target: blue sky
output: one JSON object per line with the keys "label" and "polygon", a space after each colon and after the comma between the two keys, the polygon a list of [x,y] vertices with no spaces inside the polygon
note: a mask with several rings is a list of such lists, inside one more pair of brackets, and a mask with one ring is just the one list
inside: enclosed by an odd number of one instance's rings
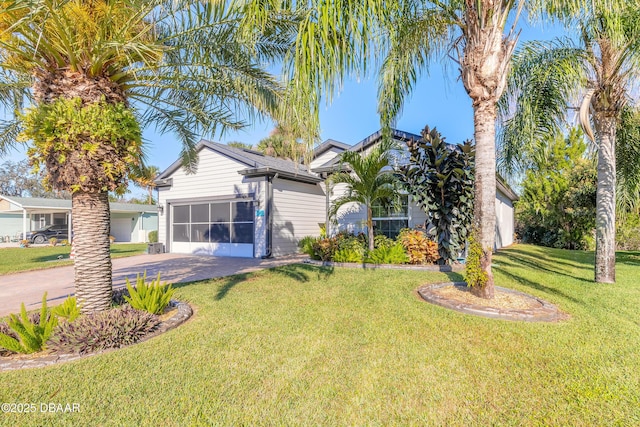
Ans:
{"label": "blue sky", "polygon": [[[443,64],[433,63],[428,74],[424,73],[404,107],[396,128],[408,132],[419,133],[424,126],[436,127],[450,143],[458,143],[473,136],[473,117],[470,100],[458,78],[457,67],[449,59],[445,70]],[[377,99],[375,75],[361,81],[347,80],[343,88],[335,97],[331,105],[322,104],[321,119],[321,141],[329,138],[353,145],[379,129],[379,119],[376,111]],[[158,135],[151,129],[147,129],[144,134],[147,143],[148,163],[158,166],[162,171],[178,159],[181,146],[178,140],[172,134]],[[243,131],[226,133],[223,137],[211,138],[220,142],[241,141],[252,145],[268,135],[274,126],[268,122],[256,123]],[[560,28],[552,27],[545,29],[531,28],[522,20],[523,30],[520,41],[535,39],[549,39],[563,33]],[[24,151],[13,151],[6,159],[16,161],[26,158]]]}

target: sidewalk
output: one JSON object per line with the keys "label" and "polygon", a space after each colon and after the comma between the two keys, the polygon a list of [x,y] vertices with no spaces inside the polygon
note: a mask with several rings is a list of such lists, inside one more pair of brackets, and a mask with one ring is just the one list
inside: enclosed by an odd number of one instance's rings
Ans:
{"label": "sidewalk", "polygon": [[[113,284],[115,288],[124,286],[126,276],[131,281],[135,280],[136,275],[147,271],[147,278],[154,278],[160,273],[162,282],[177,283],[195,281],[249,272],[303,261],[308,256],[298,254],[269,259],[217,257],[165,253],[154,255],[142,255],[113,259]],[[23,301],[28,311],[40,307],[43,294],[47,292],[47,305],[56,305],[75,292],[73,265],[49,269],[33,271],[0,276],[0,316],[5,316],[11,313],[19,313],[20,305]]]}

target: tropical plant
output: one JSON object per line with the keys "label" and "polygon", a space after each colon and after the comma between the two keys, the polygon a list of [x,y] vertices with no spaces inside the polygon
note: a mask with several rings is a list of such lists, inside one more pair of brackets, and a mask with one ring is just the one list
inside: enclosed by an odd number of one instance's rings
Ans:
{"label": "tropical plant", "polygon": [[304,155],[306,151],[306,145],[298,140],[285,126],[278,126],[271,132],[269,136],[259,141],[255,149],[269,156],[297,161],[301,159]]}
{"label": "tropical plant", "polygon": [[305,236],[298,242],[298,246],[302,253],[309,255],[312,259],[316,258],[315,252],[313,248],[314,243],[321,239],[313,236]]}
{"label": "tropical plant", "polygon": [[351,203],[361,203],[365,209],[369,251],[374,249],[374,236],[372,206],[376,201],[383,205],[392,205],[398,202],[397,198],[398,194],[397,190],[398,180],[390,168],[390,153],[394,146],[392,139],[384,139],[374,146],[368,154],[354,151],[345,151],[340,156],[342,167],[346,169],[331,175],[329,179],[329,184],[334,191],[337,185],[342,184],[346,187],[345,193],[333,200],[329,213],[329,217],[335,220],[341,207]]}
{"label": "tropical plant", "polygon": [[401,177],[408,192],[412,195],[414,200],[427,214],[427,221],[434,226],[440,256],[438,264],[447,264],[455,261],[464,249],[473,218],[474,151],[471,141],[466,141],[462,144],[453,146],[446,143],[439,132],[426,126],[422,132],[422,139],[412,140],[407,143],[411,155],[409,164],[404,167]]}
{"label": "tropical plant", "polygon": [[475,235],[477,235],[473,229],[468,241],[468,253],[466,258],[464,280],[474,295],[481,296],[483,293],[483,288],[487,286],[488,277],[485,268],[482,266],[488,261],[485,259],[486,254],[482,247],[476,239]]}
{"label": "tropical plant", "polygon": [[245,143],[238,141],[232,141],[226,143],[227,146],[236,148],[245,149],[249,149],[249,150],[253,149],[253,146],[251,144]]}
{"label": "tropical plant", "polygon": [[517,161],[527,164],[527,158],[538,149],[540,135],[558,133],[563,130],[562,121],[571,102],[580,99],[579,114],[580,122],[590,140],[596,143],[598,155],[595,281],[602,283],[615,283],[616,157],[616,133],[621,121],[623,110],[633,95],[640,68],[640,10],[634,2],[597,0],[585,3],[579,13],[567,14],[564,20],[569,27],[578,28],[579,40],[561,39],[549,42],[530,42],[517,53],[509,83],[509,93],[504,102],[505,109],[512,108],[516,111],[505,124],[503,143],[503,156],[507,165]]}
{"label": "tropical plant", "polygon": [[144,203],[150,204],[154,204],[153,191],[155,188],[155,180],[160,171],[157,166],[147,166],[141,163],[141,164],[133,166],[130,176],[135,185],[147,191],[147,197]]}
{"label": "tropical plant", "polygon": [[333,258],[333,262],[344,263],[360,263],[364,260],[363,252],[353,248],[342,248],[344,249],[339,249],[334,253]]}
{"label": "tropical plant", "polygon": [[0,333],[0,346],[12,352],[27,354],[37,352],[42,350],[57,324],[57,318],[51,314],[47,307],[46,301],[47,293],[45,293],[43,297],[41,309],[36,319],[30,319],[23,302],[21,305],[21,312],[19,316],[15,314],[11,314],[9,319],[7,325],[13,333],[11,334]]}
{"label": "tropical plant", "polygon": [[141,278],[139,273],[136,278],[136,283],[133,287],[128,278],[125,278],[126,282],[126,286],[129,295],[124,295],[125,301],[129,303],[133,308],[146,311],[152,314],[162,314],[167,306],[168,306],[175,291],[170,285],[165,284],[161,284],[159,272],[156,279],[148,283],[146,280],[146,270]]}
{"label": "tropical plant", "polygon": [[72,297],[70,296],[61,304],[57,306],[52,309],[52,314],[59,319],[61,318],[68,322],[72,322],[76,320],[80,315],[80,310],[77,304],[77,300],[75,296]]}
{"label": "tropical plant", "polygon": [[383,245],[376,247],[373,251],[369,251],[365,259],[366,263],[381,264],[405,264],[409,262],[409,258],[403,246],[399,241],[393,245],[389,246]]}
{"label": "tropical plant", "polygon": [[409,258],[409,263],[414,264],[432,264],[437,262],[440,257],[437,244],[429,239],[422,230],[402,229],[398,237],[398,240],[404,248]]}
{"label": "tropical plant", "polygon": [[155,329],[160,322],[158,317],[147,312],[135,309],[126,305],[101,312],[96,312],[83,315],[74,322],[64,322],[58,326],[47,344],[50,351],[57,353],[68,353],[85,354],[111,348],[118,348],[138,342]]}
{"label": "tropical plant", "polygon": [[[32,140],[30,154],[32,163],[46,167],[47,181],[54,189],[72,191],[74,234],[76,294],[84,312],[108,309],[112,287],[108,237],[110,218],[107,191],[122,191],[132,168],[141,164],[142,154],[141,125],[155,126],[160,133],[175,132],[183,144],[182,158],[184,166],[193,171],[197,162],[195,148],[198,136],[244,126],[244,117],[275,113],[283,85],[262,69],[261,64],[281,56],[291,44],[294,20],[264,19],[259,27],[239,26],[245,19],[244,2],[142,1],[98,0],[85,2],[73,0],[18,0],[0,5],[0,65],[3,90],[0,99],[11,111],[18,111],[18,122],[5,122],[0,130],[0,150],[6,150],[14,144],[16,133],[22,132],[21,140]],[[28,97],[30,109],[22,109],[24,96]]]}

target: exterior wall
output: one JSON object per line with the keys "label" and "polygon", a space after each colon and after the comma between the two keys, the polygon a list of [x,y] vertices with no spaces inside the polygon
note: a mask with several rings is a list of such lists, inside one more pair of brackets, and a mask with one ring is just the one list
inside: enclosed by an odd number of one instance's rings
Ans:
{"label": "exterior wall", "polygon": [[496,232],[495,245],[497,250],[503,247],[508,246],[514,243],[514,223],[515,223],[513,202],[504,194],[498,190],[496,194]]}
{"label": "exterior wall", "polygon": [[184,242],[176,243],[175,247],[171,247],[171,214],[172,204],[195,199],[204,200],[209,197],[213,199],[227,197],[231,199],[236,195],[254,193],[254,200],[256,212],[254,219],[254,249],[251,254],[244,251],[238,255],[258,257],[266,254],[264,217],[259,214],[264,212],[264,178],[248,179],[237,173],[247,165],[245,165],[206,148],[199,152],[199,164],[196,174],[188,174],[181,168],[175,171],[171,176],[173,183],[171,188],[158,188],[159,205],[163,207],[163,212],[158,218],[158,232],[159,242],[163,243],[167,251],[183,253],[195,253],[225,255],[233,255],[233,247],[228,248],[212,243],[192,243]]}
{"label": "exterior wall", "polygon": [[311,169],[321,166],[331,160],[345,150],[336,147],[332,147],[332,148],[328,150],[313,160],[310,164]]}
{"label": "exterior wall", "polygon": [[326,196],[322,186],[317,184],[308,184],[275,178],[273,182],[273,208],[272,251],[275,256],[299,252],[297,245],[300,239],[306,236],[320,236],[320,225],[326,222]]}

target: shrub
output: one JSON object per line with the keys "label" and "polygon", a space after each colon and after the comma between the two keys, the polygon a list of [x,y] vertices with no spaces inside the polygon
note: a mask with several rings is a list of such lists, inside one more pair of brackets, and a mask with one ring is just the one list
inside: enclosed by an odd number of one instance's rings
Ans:
{"label": "shrub", "polygon": [[483,256],[483,252],[481,244],[475,239],[475,233],[472,232],[469,238],[468,245],[468,252],[465,265],[464,281],[466,282],[468,287],[474,287],[483,288],[486,284],[488,280],[488,276],[481,266],[481,260]]}
{"label": "shrub", "polygon": [[386,237],[388,236],[382,235],[376,235],[374,238],[374,247],[377,248],[390,248],[396,245],[397,242],[393,239]]}
{"label": "shrub", "polygon": [[148,233],[148,239],[150,243],[157,243],[158,241],[158,232],[157,230],[153,230]]}
{"label": "shrub", "polygon": [[335,253],[338,248],[337,243],[337,239],[335,237],[320,239],[312,244],[315,259],[319,259],[323,261],[328,261],[332,260]]}
{"label": "shrub", "polygon": [[72,323],[62,323],[55,329],[55,333],[47,343],[51,351],[59,353],[69,353],[84,354],[111,348],[118,348],[135,343],[154,330],[160,322],[158,316],[125,305],[123,306],[100,312],[90,313],[82,316]]}
{"label": "shrub", "polygon": [[161,314],[169,303],[175,291],[170,285],[160,284],[160,272],[156,279],[147,284],[146,281],[146,270],[142,278],[137,275],[135,288],[132,286],[128,278],[126,278],[126,286],[129,295],[122,296],[133,308],[146,311],[152,314]]}
{"label": "shrub", "polygon": [[53,331],[57,323],[57,318],[50,313],[46,304],[46,292],[43,297],[42,306],[40,312],[35,316],[30,317],[27,313],[24,303],[22,303],[20,317],[15,314],[11,314],[9,319],[6,324],[13,334],[0,333],[0,346],[12,352],[26,354],[37,352],[42,350]]}
{"label": "shrub", "polygon": [[22,239],[24,240],[20,240],[20,247],[23,247],[28,248],[30,245],[30,241],[26,239]]}
{"label": "shrub", "polygon": [[60,244],[63,246],[68,246],[69,244],[69,240],[65,239],[61,240]]}
{"label": "shrub", "polygon": [[624,216],[620,216],[617,221],[616,236],[616,240],[617,250],[631,250],[635,251],[640,250],[640,215],[636,213],[629,213]]}
{"label": "shrub", "polygon": [[409,258],[402,244],[398,242],[392,246],[380,246],[369,252],[365,262],[377,264],[404,264],[409,262]]}
{"label": "shrub", "polygon": [[53,308],[52,313],[59,318],[62,318],[68,322],[72,322],[78,318],[80,314],[80,310],[77,304],[77,300],[75,296],[73,297],[68,297],[62,304],[57,306]]}
{"label": "shrub", "polygon": [[298,243],[298,247],[300,248],[302,253],[309,255],[313,259],[319,259],[315,253],[313,248],[313,244],[319,240],[319,239],[313,236],[304,236]]}
{"label": "shrub", "polygon": [[52,246],[56,246],[58,243],[58,239],[55,237],[51,237],[49,240],[49,244]]}
{"label": "shrub", "polygon": [[333,261],[337,262],[352,263],[361,263],[363,260],[363,253],[358,250],[350,248],[346,248],[342,249],[338,249],[335,253],[333,257]]}
{"label": "shrub", "polygon": [[404,229],[399,234],[398,239],[406,251],[409,258],[409,263],[414,264],[434,264],[440,257],[437,244],[427,238],[424,232],[418,230]]}

